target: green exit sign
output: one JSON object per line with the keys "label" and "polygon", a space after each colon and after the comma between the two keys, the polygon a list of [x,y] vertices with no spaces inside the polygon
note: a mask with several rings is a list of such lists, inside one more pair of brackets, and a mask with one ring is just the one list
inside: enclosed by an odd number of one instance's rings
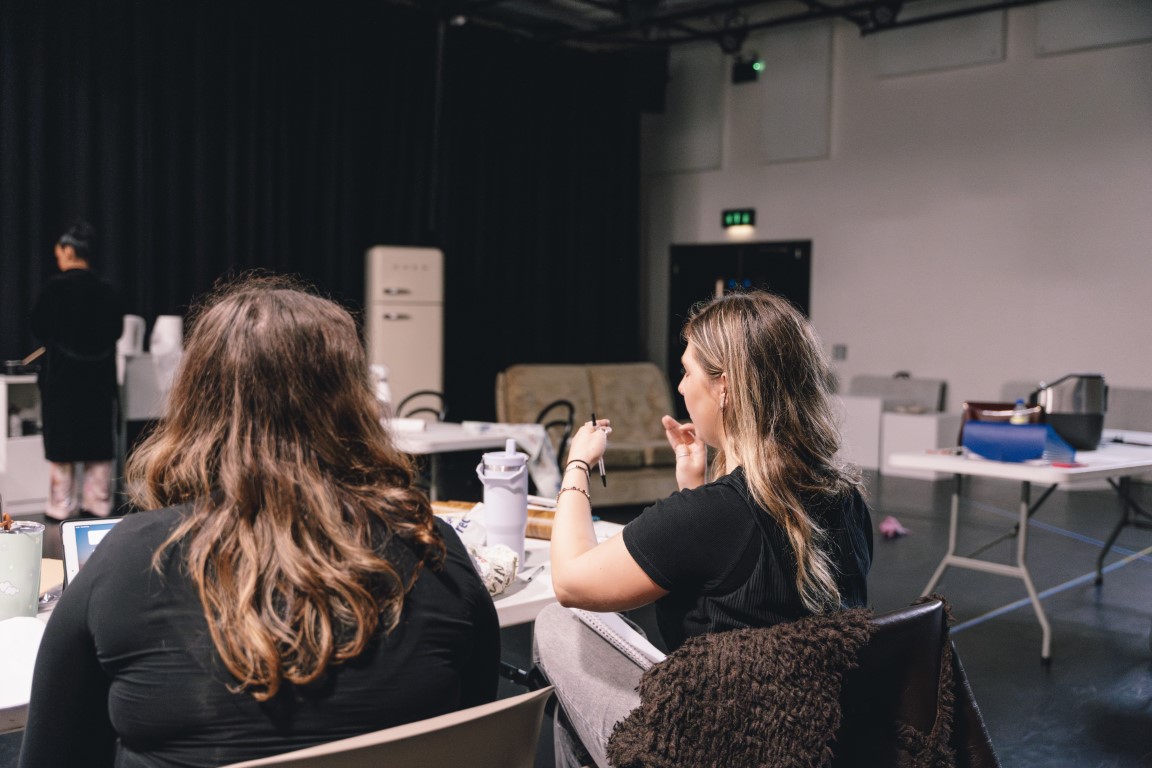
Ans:
{"label": "green exit sign", "polygon": [[724,210],[722,214],[722,223],[725,228],[735,226],[755,226],[755,209],[732,209]]}

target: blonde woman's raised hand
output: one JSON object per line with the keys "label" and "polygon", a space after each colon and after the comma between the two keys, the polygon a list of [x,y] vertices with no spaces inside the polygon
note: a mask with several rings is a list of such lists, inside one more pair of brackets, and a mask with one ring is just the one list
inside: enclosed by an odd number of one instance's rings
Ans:
{"label": "blonde woman's raised hand", "polygon": [[609,419],[598,419],[594,424],[590,421],[581,426],[570,438],[567,461],[577,460],[584,461],[594,472],[598,462],[603,456],[606,449],[608,436],[612,431]]}
{"label": "blonde woman's raised hand", "polygon": [[690,422],[682,424],[669,415],[664,415],[661,420],[669,443],[675,454],[677,483],[681,490],[697,487],[705,482],[707,457],[707,445],[697,436],[694,425]]}

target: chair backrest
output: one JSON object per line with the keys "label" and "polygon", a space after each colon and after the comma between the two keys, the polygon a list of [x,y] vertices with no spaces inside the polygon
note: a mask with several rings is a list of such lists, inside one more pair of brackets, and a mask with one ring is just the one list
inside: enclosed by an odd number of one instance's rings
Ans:
{"label": "chair backrest", "polygon": [[926,735],[933,730],[939,709],[943,658],[950,657],[951,688],[955,695],[950,746],[955,752],[957,768],[991,768],[999,764],[955,648],[948,654],[943,654],[945,643],[952,645],[948,634],[946,610],[942,601],[934,599],[911,607],[874,617],[873,635],[858,655],[858,666],[845,674],[840,697],[842,721],[833,744],[835,767],[862,766],[881,768],[900,766],[898,728],[905,724]]}
{"label": "chair backrest", "polygon": [[944,380],[915,378],[904,375],[899,375],[890,377],[860,374],[850,378],[847,395],[878,397],[883,401],[883,411],[898,411],[932,413],[945,411],[946,405],[947,384]]}
{"label": "chair backrest", "polygon": [[1113,429],[1152,432],[1152,389],[1146,388],[1108,387],[1107,410],[1105,414],[1105,427]]}
{"label": "chair backrest", "polygon": [[296,768],[363,768],[379,766],[394,766],[406,768],[437,768],[454,765],[475,768],[533,768],[544,709],[552,694],[552,686],[547,686],[538,690],[445,715],[271,757],[233,764],[224,768],[257,768],[261,766],[276,766]]}
{"label": "chair backrest", "polygon": [[574,427],[574,405],[566,399],[557,399],[543,407],[534,421],[542,425],[549,439],[552,443],[558,466],[562,468],[563,463],[567,456],[567,445]]}
{"label": "chair backrest", "polygon": [[407,418],[412,418],[423,415],[432,417],[434,421],[445,422],[447,409],[444,396],[441,392],[433,390],[418,390],[403,398],[397,406],[395,412],[398,417]]}
{"label": "chair backrest", "polygon": [[508,423],[530,423],[546,405],[558,399],[563,399],[571,402],[580,419],[586,419],[595,408],[586,365],[568,364],[519,364],[511,366],[497,374],[496,387],[496,408],[498,421]]}

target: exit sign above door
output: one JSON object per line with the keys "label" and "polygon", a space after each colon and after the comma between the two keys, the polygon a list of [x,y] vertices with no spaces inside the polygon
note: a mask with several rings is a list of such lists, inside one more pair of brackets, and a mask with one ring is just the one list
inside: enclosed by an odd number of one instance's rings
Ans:
{"label": "exit sign above door", "polygon": [[722,225],[726,228],[736,226],[755,226],[755,209],[750,208],[748,209],[727,209],[722,212]]}

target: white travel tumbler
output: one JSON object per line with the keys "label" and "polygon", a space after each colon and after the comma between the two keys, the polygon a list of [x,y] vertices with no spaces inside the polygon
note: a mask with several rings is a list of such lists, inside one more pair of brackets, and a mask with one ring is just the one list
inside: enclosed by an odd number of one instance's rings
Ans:
{"label": "white travel tumbler", "polygon": [[476,472],[484,487],[484,522],[487,533],[487,545],[504,544],[516,553],[520,567],[524,562],[524,547],[527,518],[527,454],[515,450],[515,440],[508,438],[505,451],[484,453]]}

